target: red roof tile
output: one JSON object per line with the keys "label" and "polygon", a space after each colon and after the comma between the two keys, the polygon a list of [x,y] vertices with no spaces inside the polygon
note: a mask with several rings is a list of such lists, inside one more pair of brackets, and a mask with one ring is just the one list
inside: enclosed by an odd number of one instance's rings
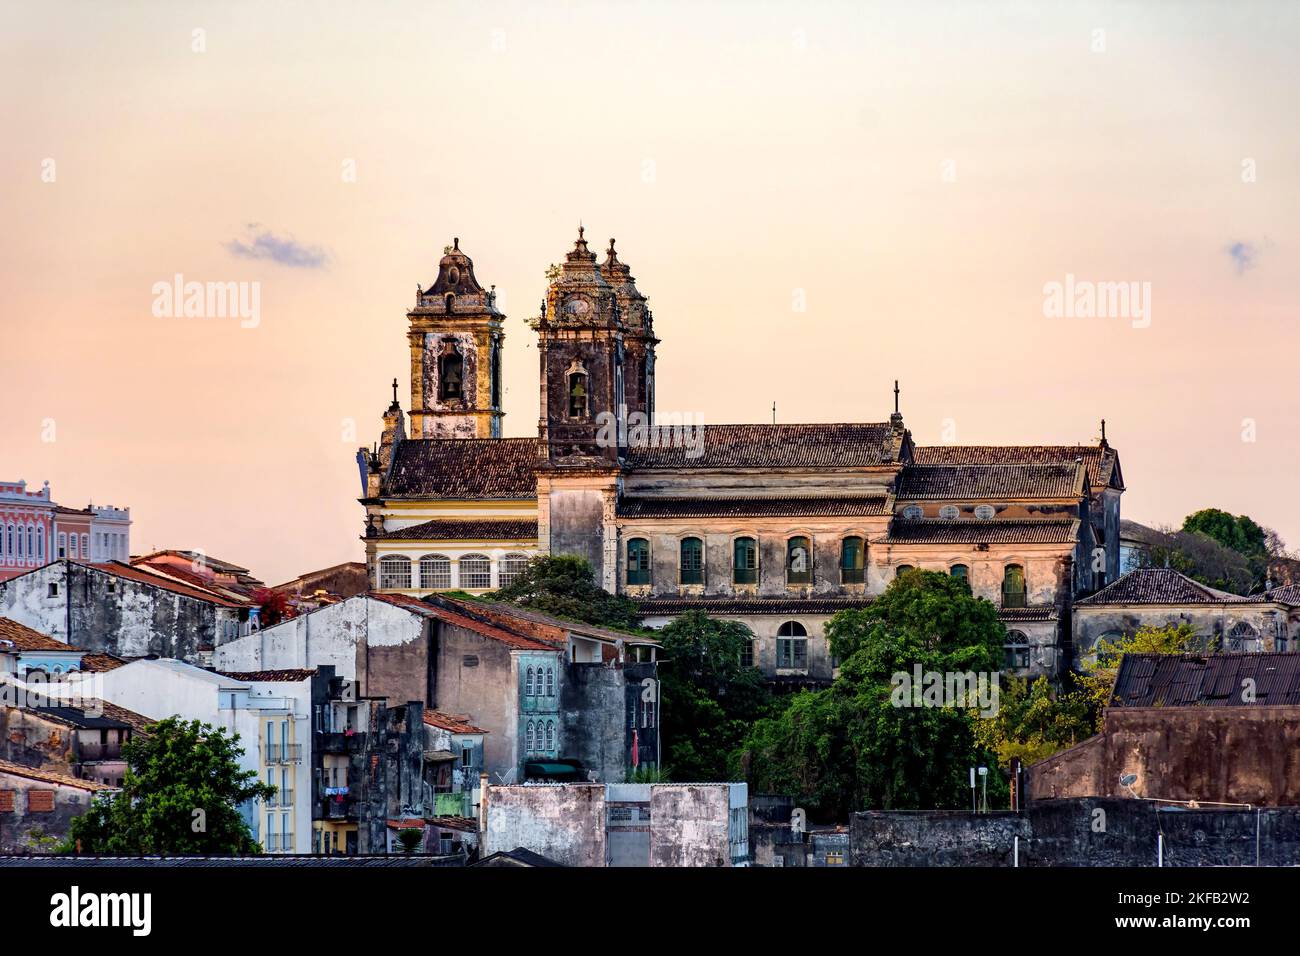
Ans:
{"label": "red roof tile", "polygon": [[412,526],[382,533],[369,537],[388,540],[486,540],[535,541],[537,537],[537,523],[536,519],[486,518],[482,519],[434,519]]}
{"label": "red roof tile", "polygon": [[92,792],[96,792],[115,789],[106,785],[92,781],[79,779],[62,774],[42,770],[38,770],[5,760],[0,760],[0,775],[7,774],[22,777],[36,781],[74,788]]}
{"label": "red roof tile", "polygon": [[75,651],[79,649],[8,618],[0,617],[0,642],[12,642],[16,649],[22,651]]}
{"label": "red roof tile", "polygon": [[187,597],[230,608],[239,608],[246,605],[223,598],[210,591],[187,585],[171,578],[139,567],[114,561],[102,563],[90,563],[85,566],[107,574],[160,588]]}
{"label": "red roof tile", "polygon": [[849,497],[724,498],[700,499],[678,498],[621,498],[617,505],[619,517],[650,518],[735,517],[770,517],[877,516],[886,514],[886,497]]}
{"label": "red roof tile", "polygon": [[884,465],[895,461],[900,451],[901,433],[895,433],[889,423],[731,424],[703,425],[700,444],[694,449],[675,439],[671,425],[651,429],[647,445],[629,448],[625,456],[629,467],[636,469],[663,468],[855,468]]}
{"label": "red roof tile", "polygon": [[423,711],[423,723],[459,734],[486,734],[490,732],[468,723],[468,717],[464,715],[454,715],[435,710],[427,710]]}
{"label": "red roof tile", "polygon": [[457,500],[502,499],[536,499],[535,469],[540,465],[537,439],[510,438],[506,439],[406,439],[398,445],[391,470],[381,492],[386,497],[422,497]]}

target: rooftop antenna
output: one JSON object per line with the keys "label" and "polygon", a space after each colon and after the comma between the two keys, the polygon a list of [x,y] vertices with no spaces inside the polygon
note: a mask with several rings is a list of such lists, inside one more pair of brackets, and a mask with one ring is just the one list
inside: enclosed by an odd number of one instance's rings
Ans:
{"label": "rooftop antenna", "polygon": [[775,425],[776,423],[776,402],[774,401],[772,405],[772,424]]}

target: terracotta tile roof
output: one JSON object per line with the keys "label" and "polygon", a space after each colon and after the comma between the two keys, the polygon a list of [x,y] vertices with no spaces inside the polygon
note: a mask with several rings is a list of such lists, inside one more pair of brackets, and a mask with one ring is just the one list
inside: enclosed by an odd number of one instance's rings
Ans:
{"label": "terracotta tile roof", "polygon": [[1085,469],[1077,463],[1063,464],[1011,464],[907,466],[901,474],[897,494],[899,500],[994,499],[1004,501],[1024,499],[1078,499],[1084,494]]}
{"label": "terracotta tile roof", "polygon": [[155,575],[161,578],[189,586],[242,606],[256,606],[256,602],[252,601],[251,593],[255,588],[231,586],[185,569],[166,563],[149,563],[138,559],[133,561],[131,566]]}
{"label": "terracotta tile roof", "polygon": [[1262,599],[1279,603],[1294,605],[1300,605],[1300,584],[1291,584],[1274,588],[1261,595]]}
{"label": "terracotta tile roof", "polygon": [[462,500],[495,499],[536,499],[535,469],[539,466],[538,443],[535,439],[511,438],[507,439],[407,439],[398,445],[390,473],[383,484],[382,495],[392,497],[421,497]]}
{"label": "terracotta tile roof", "polygon": [[964,446],[960,445],[918,446],[914,449],[913,462],[922,465],[1014,464],[1057,464],[1072,463],[1081,457],[1087,467],[1094,490],[1109,486],[1124,489],[1119,469],[1118,454],[1114,448],[1095,445]]}
{"label": "terracotta tile roof", "polygon": [[54,720],[72,727],[92,729],[125,725],[130,728],[139,736],[149,736],[146,728],[157,721],[104,700],[83,699],[79,707],[63,706],[44,706],[37,708],[26,708],[39,717]]}
{"label": "terracotta tile roof", "polygon": [[[889,464],[897,459],[902,435],[894,432],[889,423],[839,423],[835,424],[734,424],[702,425],[702,455],[690,457],[697,449],[678,447],[635,447],[627,450],[626,463],[633,469],[666,468],[678,469],[747,468],[854,468]],[[672,445],[672,428],[664,427],[652,429],[647,444]]]}
{"label": "terracotta tile roof", "polygon": [[454,715],[435,710],[427,710],[423,711],[423,723],[459,734],[486,734],[490,732],[468,723],[468,717],[464,715]]}
{"label": "terracotta tile roof", "polygon": [[568,634],[572,634],[610,643],[639,644],[658,644],[657,640],[650,636],[611,629],[575,621],[566,620],[531,609],[500,602],[479,600],[467,601],[451,598],[444,594],[429,596],[429,601],[450,606],[466,614],[483,617],[510,629],[562,647],[567,645]]}
{"label": "terracotta tile roof", "polygon": [[86,672],[96,672],[100,673],[112,670],[122,666],[128,662],[113,655],[104,653],[96,653],[94,654],[83,654],[81,661],[81,671]]}
{"label": "terracotta tile roof", "polygon": [[5,760],[0,760],[0,775],[12,775],[22,777],[36,781],[75,788],[91,792],[96,792],[110,790],[114,788],[93,781],[83,780],[57,773],[35,769]]}
{"label": "terracotta tile roof", "polygon": [[1140,568],[1127,573],[1089,597],[1075,601],[1076,606],[1094,606],[1118,604],[1157,604],[1166,605],[1244,603],[1258,602],[1260,597],[1244,597],[1217,590],[1197,582],[1172,569],[1156,568]]}
{"label": "terracotta tile roof", "polygon": [[143,568],[114,561],[101,563],[90,563],[85,566],[107,574],[156,587],[187,597],[224,607],[237,608],[245,606],[244,602],[238,602],[222,597],[211,591],[192,586]]}
{"label": "terracotta tile roof", "polygon": [[818,497],[689,499],[685,498],[621,498],[618,503],[618,516],[623,517],[649,518],[770,516],[774,517],[873,516],[886,515],[887,498],[882,497]]}
{"label": "terracotta tile roof", "polygon": [[499,641],[519,650],[542,650],[553,651],[560,648],[553,642],[545,642],[465,613],[463,605],[442,600],[439,596],[427,601],[405,595],[369,592],[368,597],[395,605],[443,622],[466,629],[483,637]]}
{"label": "terracotta tile roof", "polygon": [[793,597],[760,597],[754,598],[700,597],[696,598],[650,598],[638,601],[639,610],[644,616],[677,615],[692,610],[702,610],[709,614],[720,615],[777,614],[832,614],[841,610],[868,607],[872,598],[842,597],[803,598]]}
{"label": "terracotta tile roof", "polygon": [[894,519],[887,539],[889,543],[994,544],[1064,544],[1074,542],[1077,534],[1077,519],[1065,519],[983,520],[979,519],[960,519],[952,520],[930,519],[908,520]]}
{"label": "terracotta tile roof", "polygon": [[[1123,655],[1115,682],[1113,707],[1147,707],[1300,705],[1300,655],[1286,652],[1256,652],[1201,655],[1146,654],[1132,653]],[[1253,699],[1246,699],[1241,690],[1249,678],[1254,688]]]}
{"label": "terracotta tile roof", "polygon": [[79,650],[59,640],[5,617],[0,617],[0,642],[11,641],[18,651],[74,651]]}
{"label": "terracotta tile roof", "polygon": [[223,676],[246,682],[276,682],[295,683],[310,679],[316,674],[316,669],[270,669],[241,672],[223,671],[216,671]]}
{"label": "terracotta tile roof", "polygon": [[432,519],[413,526],[377,534],[374,538],[389,540],[488,540],[535,541],[537,537],[537,520],[520,518],[449,519]]}
{"label": "terracotta tile roof", "polygon": [[1027,623],[1041,621],[1047,621],[1055,619],[1057,615],[1055,608],[1050,606],[1035,606],[1020,608],[998,608],[998,620],[1007,623]]}

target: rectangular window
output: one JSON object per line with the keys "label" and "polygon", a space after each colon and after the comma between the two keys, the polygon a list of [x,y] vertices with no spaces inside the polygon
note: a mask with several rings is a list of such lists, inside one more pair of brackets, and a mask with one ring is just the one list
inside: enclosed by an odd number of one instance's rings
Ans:
{"label": "rectangular window", "polygon": [[810,584],[812,580],[811,549],[809,539],[805,537],[795,537],[790,539],[787,544],[787,583],[795,585]]}
{"label": "rectangular window", "polygon": [[755,664],[755,642],[753,639],[745,640],[741,653],[741,666],[746,667],[753,667]]}
{"label": "rectangular window", "polygon": [[639,538],[629,539],[627,546],[627,585],[644,585],[650,583],[650,571],[651,567],[649,543],[645,539]]}
{"label": "rectangular window", "polygon": [[784,669],[794,669],[803,670],[807,668],[807,638],[777,638],[777,667]]}
{"label": "rectangular window", "polygon": [[755,540],[751,538],[739,538],[734,542],[733,565],[733,579],[735,584],[757,584],[757,549]]}
{"label": "rectangular window", "polygon": [[689,585],[702,585],[704,581],[704,571],[703,542],[698,538],[687,538],[682,540],[680,547],[680,579],[682,584]]}
{"label": "rectangular window", "polygon": [[840,566],[841,572],[841,581],[845,584],[863,584],[865,577],[863,540],[858,537],[843,538],[842,545]]}
{"label": "rectangular window", "polygon": [[15,812],[15,797],[16,791],[12,790],[0,790],[0,813],[10,813]]}
{"label": "rectangular window", "polygon": [[28,812],[53,812],[55,803],[55,795],[53,790],[29,790],[27,794],[27,806]]}
{"label": "rectangular window", "polygon": [[467,745],[462,748],[462,759],[461,763],[463,767],[467,768],[472,766],[473,756],[473,749]]}

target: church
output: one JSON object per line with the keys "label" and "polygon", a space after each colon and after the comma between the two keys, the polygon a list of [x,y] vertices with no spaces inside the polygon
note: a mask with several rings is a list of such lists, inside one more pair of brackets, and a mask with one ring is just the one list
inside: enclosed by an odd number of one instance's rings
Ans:
{"label": "church", "polygon": [[611,241],[602,261],[580,231],[573,247],[547,274],[546,297],[529,325],[537,337],[539,414],[536,437],[502,438],[502,349],[506,319],[457,240],[445,250],[432,284],[419,288],[406,322],[411,361],[409,406],[402,409],[395,380],[379,443],[359,450],[367,568],[375,590],[413,595],[457,589],[480,594],[510,583],[536,554],[575,554],[589,560],[604,588],[636,599],[648,626],[659,627],[692,608],[745,623],[755,635],[746,658],[776,684],[816,687],[831,681],[836,667],[823,632],[827,620],[841,609],[865,606],[900,573],[918,567],[958,576],[996,605],[1008,631],[1006,667],[1021,676],[1052,675],[1070,665],[1072,604],[1118,578],[1120,502],[1124,487],[1118,454],[1104,436],[1094,445],[917,446],[903,421],[895,382],[893,412],[882,422],[819,424],[703,424],[693,431],[655,418],[655,333],[649,303]]}

